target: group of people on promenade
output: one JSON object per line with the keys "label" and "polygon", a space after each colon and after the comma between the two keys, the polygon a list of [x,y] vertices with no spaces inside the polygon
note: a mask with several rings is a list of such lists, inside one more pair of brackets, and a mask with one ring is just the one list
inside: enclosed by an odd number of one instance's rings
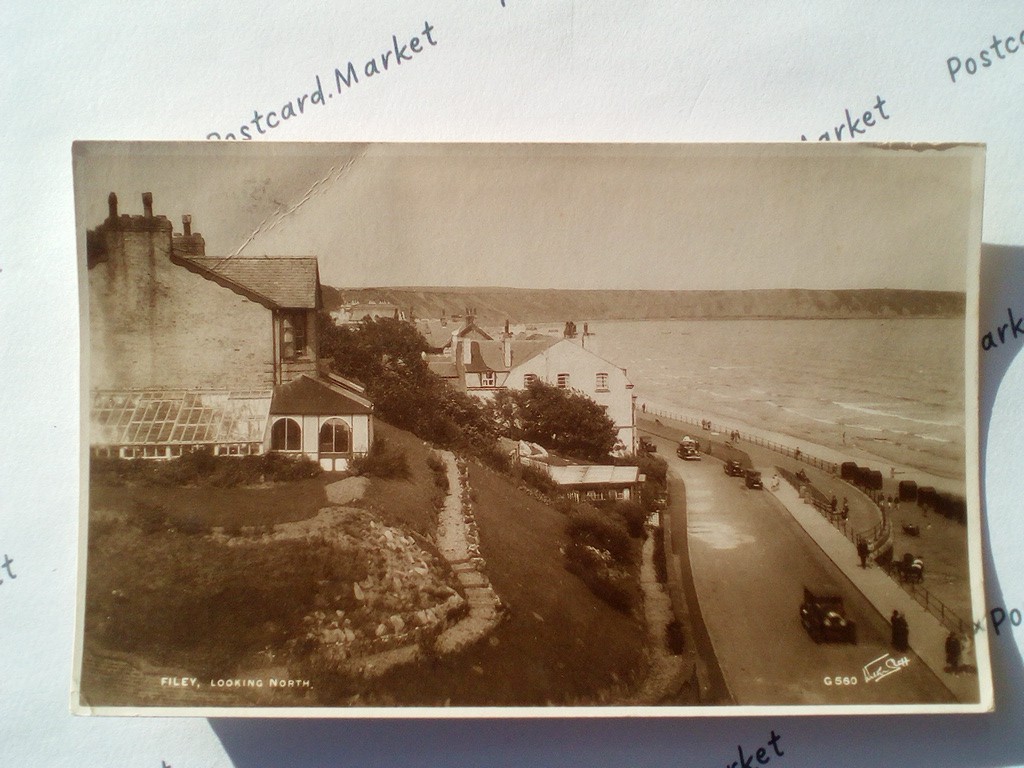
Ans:
{"label": "group of people on promenade", "polygon": [[[898,651],[907,651],[909,647],[909,626],[905,616],[898,610],[893,610],[890,620],[891,634],[891,645]],[[954,630],[950,630],[945,640],[944,648],[947,672],[956,673],[961,672],[961,658],[963,650],[963,645],[960,635]]]}

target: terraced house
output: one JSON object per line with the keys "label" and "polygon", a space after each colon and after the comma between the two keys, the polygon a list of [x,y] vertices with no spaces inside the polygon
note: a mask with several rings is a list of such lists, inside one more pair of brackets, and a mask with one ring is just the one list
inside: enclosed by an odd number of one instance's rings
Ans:
{"label": "terraced house", "polygon": [[201,447],[220,455],[244,455],[275,451],[316,460],[328,471],[345,469],[350,459],[368,451],[373,437],[373,406],[358,385],[331,374],[318,356],[317,314],[322,302],[316,257],[207,257],[203,236],[191,231],[191,216],[183,216],[181,233],[175,233],[167,217],[153,214],[152,194],[143,194],[143,215],[119,214],[116,194],[109,194],[107,219],[86,233],[86,278],[89,308],[90,447],[93,455],[164,460]]}

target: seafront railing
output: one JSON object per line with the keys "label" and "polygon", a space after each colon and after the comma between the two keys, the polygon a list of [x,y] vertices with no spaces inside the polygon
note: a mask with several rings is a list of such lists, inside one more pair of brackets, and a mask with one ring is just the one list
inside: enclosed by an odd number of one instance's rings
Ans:
{"label": "seafront railing", "polygon": [[642,415],[648,415],[670,419],[702,429],[733,435],[746,442],[766,448],[832,474],[836,474],[839,468],[837,464],[806,453],[797,448],[793,448],[759,436],[728,428],[709,420],[699,420],[665,410],[644,406]]}
{"label": "seafront railing", "polygon": [[940,599],[933,594],[925,587],[918,583],[902,581],[897,577],[894,565],[890,564],[887,570],[888,575],[902,587],[917,603],[934,616],[947,628],[960,634],[965,634],[973,630],[973,625],[960,616]]}

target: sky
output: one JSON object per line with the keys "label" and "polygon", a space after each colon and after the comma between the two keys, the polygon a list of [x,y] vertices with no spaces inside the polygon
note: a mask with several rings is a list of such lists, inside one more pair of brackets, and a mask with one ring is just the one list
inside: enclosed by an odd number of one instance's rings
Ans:
{"label": "sky", "polygon": [[396,286],[489,286],[602,289],[897,288],[963,291],[980,242],[983,153],[980,147],[929,150],[815,143],[744,145],[602,144],[467,144],[97,143],[75,144],[75,193],[79,241],[106,217],[108,192],[118,193],[121,213],[142,213],[141,192],[153,192],[155,213],[168,216],[180,232],[181,214],[191,213],[193,230],[205,235],[208,255],[318,255],[322,283],[339,287]]}

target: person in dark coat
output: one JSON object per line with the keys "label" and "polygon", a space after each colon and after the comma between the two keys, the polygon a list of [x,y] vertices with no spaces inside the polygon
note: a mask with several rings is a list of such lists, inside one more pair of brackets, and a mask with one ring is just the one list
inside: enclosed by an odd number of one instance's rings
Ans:
{"label": "person in dark coat", "polygon": [[859,538],[857,545],[857,552],[860,559],[862,568],[867,568],[867,560],[869,553],[869,548],[867,542],[864,538]]}
{"label": "person in dark coat", "polygon": [[945,642],[945,649],[947,668],[952,672],[957,672],[959,669],[962,650],[962,645],[958,635],[954,631],[950,631]]}
{"label": "person in dark coat", "polygon": [[894,636],[894,645],[897,650],[902,651],[908,650],[909,646],[909,626],[905,617],[900,613],[896,611],[897,617],[893,632]]}

